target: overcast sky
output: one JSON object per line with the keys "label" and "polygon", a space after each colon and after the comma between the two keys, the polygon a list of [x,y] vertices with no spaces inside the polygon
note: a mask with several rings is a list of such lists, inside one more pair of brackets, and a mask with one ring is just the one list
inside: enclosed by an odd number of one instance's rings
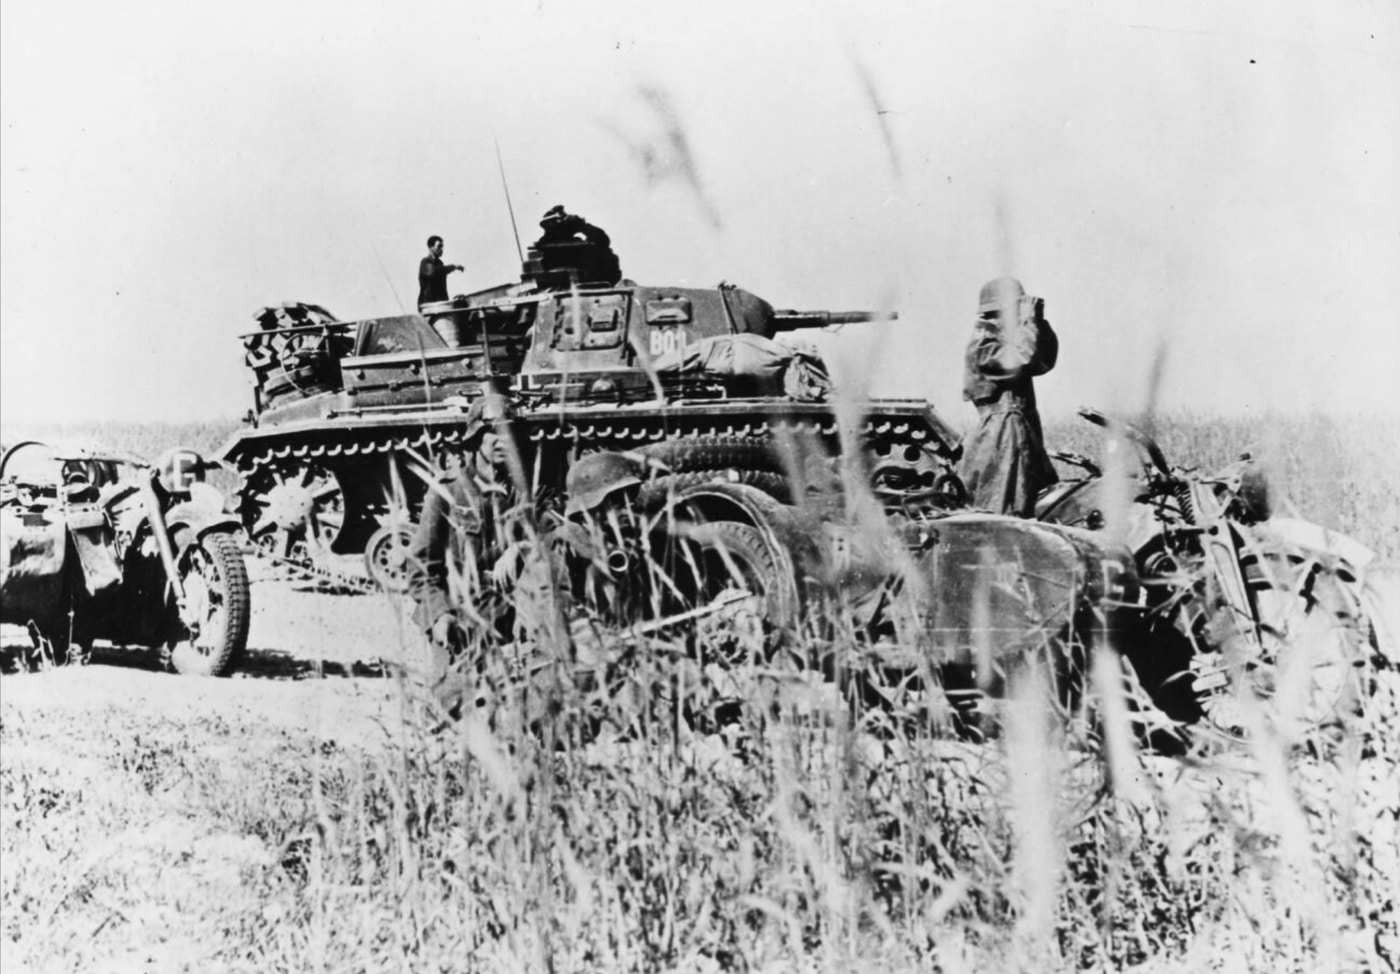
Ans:
{"label": "overcast sky", "polygon": [[1159,404],[1208,412],[1316,408],[1400,412],[1400,295],[1400,5],[1388,0],[876,2],[539,3],[65,3],[7,0],[1,8],[0,421],[209,418],[239,415],[251,404],[237,339],[258,306],[293,299],[319,302],[344,318],[396,313],[416,299],[415,271],[428,233],[444,235],[456,291],[513,281],[519,265],[495,154],[498,143],[524,241],[546,208],[559,202],[608,229],[627,275],[644,283],[740,284],[784,308],[896,308],[900,320],[881,329],[848,328],[831,346],[843,373],[882,394],[926,396],[961,425],[960,358],[983,280],[1012,272],[1043,298],[1062,341],[1061,365],[1038,385],[1047,413],[1087,403],[1128,411],[1145,404],[1153,356],[1166,349]]}

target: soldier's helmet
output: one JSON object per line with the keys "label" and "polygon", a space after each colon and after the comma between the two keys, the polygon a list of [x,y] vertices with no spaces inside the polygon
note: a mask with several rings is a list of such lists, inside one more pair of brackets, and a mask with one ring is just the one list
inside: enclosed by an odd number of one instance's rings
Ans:
{"label": "soldier's helmet", "polygon": [[1020,300],[1026,293],[1020,281],[1012,277],[1002,277],[991,280],[982,286],[979,296],[979,314],[991,311],[999,311],[1005,308],[1015,307]]}
{"label": "soldier's helmet", "polygon": [[509,405],[503,397],[493,393],[489,393],[472,401],[464,417],[463,442],[469,444],[475,441],[489,428],[497,424],[507,423],[513,418]]}
{"label": "soldier's helmet", "polygon": [[567,503],[565,513],[572,516],[595,509],[616,492],[643,482],[646,471],[643,463],[637,459],[617,452],[597,452],[584,457],[572,466],[566,478]]}

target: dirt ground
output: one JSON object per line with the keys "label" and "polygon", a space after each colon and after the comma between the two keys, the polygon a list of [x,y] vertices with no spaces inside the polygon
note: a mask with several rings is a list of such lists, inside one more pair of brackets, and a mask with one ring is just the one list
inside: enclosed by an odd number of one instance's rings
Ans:
{"label": "dirt ground", "polygon": [[194,715],[218,715],[237,722],[257,721],[331,738],[355,737],[363,744],[381,727],[394,725],[402,695],[394,678],[400,672],[412,673],[423,644],[410,619],[411,602],[381,594],[351,595],[332,593],[311,584],[291,582],[275,576],[263,562],[249,560],[253,608],[247,653],[237,671],[229,678],[199,678],[162,672],[154,650],[95,645],[92,665],[20,673],[19,657],[29,640],[22,627],[0,626],[0,706],[5,720],[39,719],[64,712],[94,712],[117,706],[178,720]]}

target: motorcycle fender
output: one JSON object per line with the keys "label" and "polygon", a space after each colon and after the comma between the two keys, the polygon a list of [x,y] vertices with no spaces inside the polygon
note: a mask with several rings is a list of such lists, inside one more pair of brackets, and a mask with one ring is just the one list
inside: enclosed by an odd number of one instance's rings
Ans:
{"label": "motorcycle fender", "polygon": [[201,540],[210,533],[215,531],[238,532],[243,528],[237,517],[221,510],[212,510],[205,506],[189,503],[174,505],[165,515],[167,528],[178,549],[182,551],[191,543]]}
{"label": "motorcycle fender", "polygon": [[752,525],[767,535],[777,561],[798,580],[826,577],[829,573],[823,553],[813,539],[821,534],[819,524],[790,507],[779,503],[768,494],[751,486],[739,484],[708,483],[679,491],[671,502],[670,511],[686,510],[706,520],[733,520]]}
{"label": "motorcycle fender", "polygon": [[1358,540],[1310,522],[1284,517],[1274,517],[1252,529],[1261,540],[1326,558],[1335,575],[1358,602],[1361,611],[1371,624],[1377,648],[1392,665],[1400,665],[1400,565],[1382,562],[1372,550]]}
{"label": "motorcycle fender", "polygon": [[1356,569],[1365,569],[1376,557],[1375,552],[1360,542],[1348,536],[1313,523],[1297,519],[1282,517],[1275,517],[1254,528],[1255,532],[1263,538],[1305,550],[1323,553],[1342,559]]}

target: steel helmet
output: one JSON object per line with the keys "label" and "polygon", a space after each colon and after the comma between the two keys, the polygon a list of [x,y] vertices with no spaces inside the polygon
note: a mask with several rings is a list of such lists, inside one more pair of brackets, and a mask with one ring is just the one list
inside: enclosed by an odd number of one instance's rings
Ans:
{"label": "steel helmet", "polygon": [[567,502],[565,513],[570,516],[597,508],[614,492],[643,482],[646,467],[638,460],[618,452],[599,452],[585,456],[571,467],[566,479]]}
{"label": "steel helmet", "polygon": [[987,282],[981,289],[979,297],[979,313],[1015,306],[1026,293],[1021,283],[1013,277],[1001,277]]}
{"label": "steel helmet", "polygon": [[463,420],[463,442],[470,443],[478,438],[489,426],[510,421],[512,417],[507,403],[500,395],[489,393],[470,403]]}

